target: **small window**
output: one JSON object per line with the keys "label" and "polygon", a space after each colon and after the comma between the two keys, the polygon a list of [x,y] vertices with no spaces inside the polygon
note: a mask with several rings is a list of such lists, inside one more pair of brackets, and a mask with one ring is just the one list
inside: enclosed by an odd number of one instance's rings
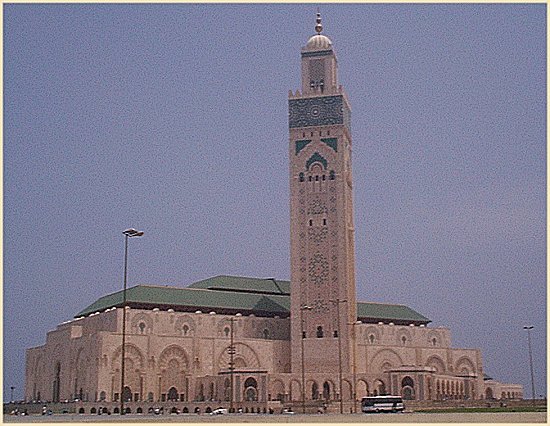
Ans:
{"label": "small window", "polygon": [[226,337],[228,337],[230,332],[230,328],[229,327],[225,327],[224,329],[224,333]]}
{"label": "small window", "polygon": [[299,180],[300,182],[304,182],[304,174],[302,171],[299,175]]}
{"label": "small window", "polygon": [[334,170],[331,170],[329,174],[329,179],[331,180],[335,180],[335,174]]}
{"label": "small window", "polygon": [[312,176],[311,177],[310,175],[308,179],[310,183],[312,180]]}
{"label": "small window", "polygon": [[309,221],[309,226],[313,226],[313,221],[311,218]]}
{"label": "small window", "polygon": [[303,132],[302,135],[303,138],[305,138],[305,132]]}
{"label": "small window", "polygon": [[338,337],[338,330],[334,330],[333,336],[336,338]]}
{"label": "small window", "polygon": [[325,175],[322,175],[322,180],[325,181],[326,177]]}
{"label": "small window", "polygon": [[330,136],[330,130],[328,130],[327,133],[328,136]]}
{"label": "small window", "polygon": [[401,340],[403,345],[406,345],[407,339],[405,336],[402,336]]}
{"label": "small window", "polygon": [[182,329],[184,336],[186,336],[188,334],[189,330],[189,326],[186,324],[185,324]]}
{"label": "small window", "polygon": [[302,331],[302,338],[305,339],[306,337],[306,331]]}
{"label": "small window", "polygon": [[323,328],[322,326],[318,326],[317,329],[317,338],[322,338],[324,335]]}
{"label": "small window", "polygon": [[311,137],[313,137],[314,133],[315,132],[311,132]]}
{"label": "small window", "polygon": [[115,402],[119,400],[119,394],[117,391],[115,394],[114,392],[113,401],[115,401]]}
{"label": "small window", "polygon": [[436,346],[437,342],[437,340],[438,339],[434,338],[432,340],[432,345],[435,346]]}
{"label": "small window", "polygon": [[140,333],[143,334],[146,327],[146,324],[144,322],[140,322],[139,325]]}
{"label": "small window", "polygon": [[319,181],[319,177],[317,174],[315,177],[315,181]]}
{"label": "small window", "polygon": [[269,339],[269,331],[268,329],[264,329],[263,332],[263,338],[265,339]]}
{"label": "small window", "polygon": [[375,340],[375,336],[372,334],[370,334],[369,337],[369,341],[372,345],[373,344]]}
{"label": "small window", "polygon": [[152,392],[149,392],[148,395],[148,400],[149,402],[153,402],[154,397]]}
{"label": "small window", "polygon": [[325,219],[323,219],[323,226],[326,226],[327,224],[327,220]]}

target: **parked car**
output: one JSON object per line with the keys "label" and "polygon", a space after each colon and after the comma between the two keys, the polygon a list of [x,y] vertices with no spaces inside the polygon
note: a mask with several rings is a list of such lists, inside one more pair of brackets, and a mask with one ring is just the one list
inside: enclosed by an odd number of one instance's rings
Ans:
{"label": "parked car", "polygon": [[220,407],[214,410],[209,414],[213,415],[224,415],[228,414],[228,410],[226,408]]}

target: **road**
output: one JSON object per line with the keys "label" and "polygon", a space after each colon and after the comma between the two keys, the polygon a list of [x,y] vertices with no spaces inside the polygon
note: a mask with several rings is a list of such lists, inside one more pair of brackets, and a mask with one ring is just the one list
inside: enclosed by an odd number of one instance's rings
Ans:
{"label": "road", "polygon": [[39,415],[33,416],[15,416],[5,415],[3,419],[4,423],[16,423],[93,422],[109,423],[113,422],[134,423],[170,423],[174,422],[185,423],[547,423],[547,412],[500,412],[498,413],[418,413],[350,415],[257,415],[252,414],[244,415],[223,415],[219,416],[203,415],[143,415],[131,414],[123,417],[116,415],[81,415],[71,414],[44,416]]}

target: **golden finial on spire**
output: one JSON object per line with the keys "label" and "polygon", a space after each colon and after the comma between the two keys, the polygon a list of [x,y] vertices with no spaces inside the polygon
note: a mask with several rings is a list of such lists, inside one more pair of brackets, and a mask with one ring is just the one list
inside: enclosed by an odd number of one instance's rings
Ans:
{"label": "golden finial on spire", "polygon": [[316,20],[315,32],[316,31],[319,35],[322,31],[323,27],[321,23],[321,15],[318,8]]}

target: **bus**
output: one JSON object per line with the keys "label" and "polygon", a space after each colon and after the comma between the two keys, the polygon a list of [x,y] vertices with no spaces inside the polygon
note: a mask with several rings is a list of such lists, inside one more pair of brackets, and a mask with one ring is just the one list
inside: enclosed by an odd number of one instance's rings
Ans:
{"label": "bus", "polygon": [[404,408],[403,400],[401,396],[389,396],[378,396],[366,397],[362,398],[361,405],[362,411],[365,413],[392,412],[402,412]]}

